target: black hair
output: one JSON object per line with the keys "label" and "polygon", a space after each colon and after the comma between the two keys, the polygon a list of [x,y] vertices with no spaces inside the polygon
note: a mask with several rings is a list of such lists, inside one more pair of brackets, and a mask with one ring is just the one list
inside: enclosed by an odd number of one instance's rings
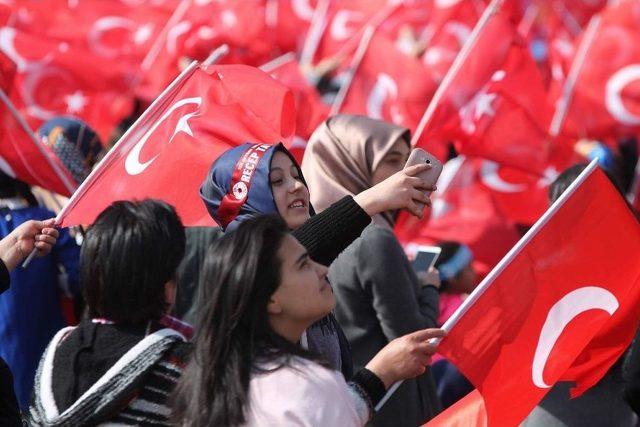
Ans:
{"label": "black hair", "polygon": [[[585,170],[588,165],[587,163],[578,163],[564,170],[549,187],[548,192],[548,198],[551,203],[555,202],[568,188],[575,179]],[[614,186],[624,198],[624,194],[622,190],[618,179],[611,172],[604,168],[600,168],[606,175]]]}
{"label": "black hair", "polygon": [[102,212],[87,233],[81,250],[80,271],[89,316],[106,318],[116,323],[129,324],[146,322],[159,319],[166,311],[165,284],[176,277],[176,270],[184,255],[185,249],[185,233],[184,228],[174,208],[164,202],[156,200],[138,201],[116,201]]}
{"label": "black hair", "polygon": [[[452,241],[444,241],[435,245],[441,248],[441,252],[434,266],[436,269],[441,265],[445,263],[453,257],[458,251],[461,248],[462,244],[458,242]],[[441,284],[439,288],[439,292],[445,292],[449,285],[447,280],[441,280]]]}
{"label": "black hair", "polygon": [[23,197],[29,206],[38,206],[37,200],[31,191],[29,184],[17,179],[11,177],[3,172],[0,171],[0,198],[6,198]]}
{"label": "black hair", "polygon": [[178,424],[193,426],[232,426],[244,424],[246,420],[245,412],[248,402],[249,383],[252,373],[265,371],[263,362],[269,362],[271,371],[286,365],[293,354],[312,359],[311,355],[273,331],[268,320],[267,306],[271,296],[280,285],[282,260],[278,257],[278,251],[289,232],[285,222],[277,216],[258,216],[242,223],[236,230],[227,233],[208,250],[205,258],[200,289],[197,329],[193,354],[183,373],[176,389],[173,408],[173,418]]}

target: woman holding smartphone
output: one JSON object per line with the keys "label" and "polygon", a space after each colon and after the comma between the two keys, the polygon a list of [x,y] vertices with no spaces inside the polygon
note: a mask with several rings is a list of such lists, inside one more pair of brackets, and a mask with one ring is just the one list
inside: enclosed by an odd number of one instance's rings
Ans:
{"label": "woman holding smartphone", "polygon": [[[330,267],[329,279],[336,294],[336,316],[352,347],[355,368],[364,366],[371,357],[395,338],[421,329],[435,327],[438,314],[438,299],[437,282],[425,283],[419,280],[392,231],[397,210],[389,209],[378,214],[358,239],[345,250]],[[321,212],[336,200],[347,195],[366,191],[403,170],[410,153],[410,138],[408,129],[361,116],[339,115],[326,120],[312,135],[304,155],[303,170],[308,179],[312,204]],[[426,422],[441,410],[432,376],[428,372],[417,379],[405,382],[377,414],[373,421],[374,426],[415,426]]]}

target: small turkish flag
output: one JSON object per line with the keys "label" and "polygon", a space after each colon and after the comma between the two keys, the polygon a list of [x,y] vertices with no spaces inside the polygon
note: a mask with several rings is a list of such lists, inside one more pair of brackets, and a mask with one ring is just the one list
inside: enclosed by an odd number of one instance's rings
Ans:
{"label": "small turkish flag", "polygon": [[273,143],[286,142],[293,136],[295,128],[295,109],[293,96],[288,89],[258,69],[242,65],[234,65],[199,68],[194,63],[180,75],[128,131],[90,175],[60,214],[57,220],[64,226],[91,223],[101,211],[114,201],[148,198],[161,199],[175,206],[184,224],[189,226],[214,224],[199,197],[199,188],[214,160],[228,148],[247,142]]}
{"label": "small turkish flag", "polygon": [[637,308],[640,298],[640,225],[623,199],[603,172],[593,162],[576,181],[485,279],[444,326],[449,332],[438,348],[439,353],[456,365],[481,393],[485,403],[489,426],[515,426],[523,420],[558,380],[573,381],[577,384],[571,395],[579,395],[601,379],[627,348],[636,331],[640,314]]}
{"label": "small turkish flag", "polygon": [[436,88],[436,84],[429,74],[428,70],[419,60],[401,52],[389,38],[380,32],[376,32],[371,40],[362,61],[356,71],[351,86],[342,106],[340,113],[362,114],[372,118],[385,120],[415,130],[421,116]]}
{"label": "small turkish flag", "polygon": [[488,427],[485,405],[481,395],[477,390],[473,391],[448,408],[426,424],[424,427]]}
{"label": "small turkish flag", "polygon": [[636,1],[621,1],[606,8],[575,43],[579,46],[575,51],[574,62],[584,60],[577,77],[564,124],[560,133],[574,137],[605,138],[613,135],[624,136],[640,128],[640,53],[640,37],[637,30],[640,19],[640,3]]}

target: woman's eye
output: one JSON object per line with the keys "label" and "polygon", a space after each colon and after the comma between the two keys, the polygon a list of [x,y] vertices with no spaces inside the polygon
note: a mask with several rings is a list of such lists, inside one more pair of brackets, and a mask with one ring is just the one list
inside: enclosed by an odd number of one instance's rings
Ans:
{"label": "woman's eye", "polygon": [[275,179],[277,180],[272,180],[271,183],[272,186],[278,185],[282,184],[283,180],[281,179]]}

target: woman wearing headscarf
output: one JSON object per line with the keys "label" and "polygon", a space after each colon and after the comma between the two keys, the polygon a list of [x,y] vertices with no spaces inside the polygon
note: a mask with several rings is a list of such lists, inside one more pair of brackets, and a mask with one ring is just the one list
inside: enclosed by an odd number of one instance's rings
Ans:
{"label": "woman wearing headscarf", "polygon": [[[316,215],[309,201],[309,193],[301,169],[288,151],[281,144],[273,145],[247,143],[227,151],[214,162],[200,190],[201,196],[210,214],[225,231],[235,230],[244,220],[263,214],[276,214],[283,218],[297,240],[305,246],[313,260],[325,265],[330,264],[342,250],[354,241],[371,221],[371,217],[384,210],[409,208],[419,216],[421,212],[414,201],[429,204],[429,200],[422,190],[425,186],[424,181],[413,176],[426,169],[423,165],[399,172],[373,188],[354,196],[348,195],[337,201],[321,214]],[[312,325],[303,336],[301,344],[319,355],[334,369],[342,372],[347,381],[352,378],[352,362],[348,343],[334,317],[330,314]],[[369,404],[375,404],[390,384],[384,373],[379,369],[374,377],[368,376],[367,396]],[[378,360],[387,359],[391,353],[398,354],[399,360],[408,355],[405,349],[392,345],[380,352]],[[362,377],[363,369],[357,373]]]}
{"label": "woman wearing headscarf", "polygon": [[[414,273],[408,260],[392,231],[395,221],[396,211],[386,210],[373,217],[374,223],[368,226],[359,238],[344,251],[330,267],[329,277],[336,294],[336,316],[352,347],[354,366],[356,370],[393,339],[421,329],[435,327],[438,314],[438,292],[435,286],[422,283]],[[409,131],[405,128],[361,116],[339,115],[329,119],[314,132],[307,147],[303,162],[303,171],[307,177],[313,206],[321,212],[338,199],[365,191],[404,168],[410,152]],[[375,416],[373,424],[377,426],[414,426],[424,423],[440,411],[440,405],[431,374],[427,373],[419,378],[405,382]]]}

